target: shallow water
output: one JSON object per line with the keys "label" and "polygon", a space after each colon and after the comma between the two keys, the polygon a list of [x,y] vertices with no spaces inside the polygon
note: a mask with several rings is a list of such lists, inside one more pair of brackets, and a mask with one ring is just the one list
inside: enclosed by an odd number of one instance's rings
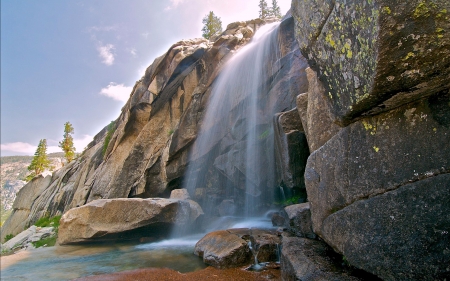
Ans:
{"label": "shallow water", "polygon": [[[195,245],[206,233],[192,235],[150,243],[139,243],[94,244],[75,246],[58,246],[46,248],[41,248],[29,251],[23,251],[13,255],[1,257],[1,275],[0,280],[70,280],[82,277],[119,272],[128,270],[148,268],[169,268],[183,273],[196,271],[207,267],[200,258],[193,254]],[[222,217],[209,227],[208,232],[217,230],[235,228],[273,228],[270,221],[267,217],[250,218]]]}
{"label": "shallow water", "polygon": [[141,244],[88,245],[78,246],[58,246],[33,250],[1,258],[1,280],[70,280],[81,277],[152,267],[173,269],[182,273],[196,271],[206,267],[200,258],[193,254],[195,244],[201,237],[167,240],[155,243]]}

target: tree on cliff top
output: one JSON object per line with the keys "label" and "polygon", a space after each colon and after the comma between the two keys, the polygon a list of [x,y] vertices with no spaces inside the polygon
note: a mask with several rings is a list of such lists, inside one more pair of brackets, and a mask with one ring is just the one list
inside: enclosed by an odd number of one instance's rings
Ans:
{"label": "tree on cliff top", "polygon": [[204,17],[202,21],[204,25],[202,29],[202,36],[207,39],[209,40],[212,36],[219,34],[222,32],[222,23],[219,17],[216,16],[213,12],[214,11],[210,11],[209,14]]}
{"label": "tree on cliff top", "polygon": [[42,173],[45,169],[50,168],[50,162],[47,157],[47,144],[46,139],[41,139],[38,146],[31,163],[28,167],[28,170],[32,172],[31,173],[28,177],[27,175],[27,180],[29,180],[38,175]]}
{"label": "tree on cliff top", "polygon": [[271,7],[270,12],[271,16],[275,17],[280,18],[282,17],[280,7],[278,5],[277,0],[272,0],[272,9]]}
{"label": "tree on cliff top", "polygon": [[60,143],[59,141],[59,146],[64,152],[67,163],[69,163],[74,159],[75,155],[75,147],[74,147],[72,134],[74,133],[74,129],[71,123],[67,121],[64,125],[64,132],[63,139]]}
{"label": "tree on cliff top", "polygon": [[272,12],[269,10],[267,2],[264,0],[260,0],[259,3],[260,10],[259,13],[259,18],[264,19],[270,16],[270,12]]}

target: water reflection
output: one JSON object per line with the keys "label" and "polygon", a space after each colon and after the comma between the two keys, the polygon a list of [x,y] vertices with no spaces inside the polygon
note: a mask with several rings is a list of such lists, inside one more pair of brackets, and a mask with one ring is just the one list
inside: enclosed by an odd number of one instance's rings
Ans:
{"label": "water reflection", "polygon": [[169,268],[184,273],[206,268],[201,259],[192,254],[197,240],[175,241],[166,240],[162,242],[145,244],[122,244],[106,245],[58,246],[38,249],[28,252],[7,256],[1,258],[1,280],[70,280],[82,277],[150,267]]}

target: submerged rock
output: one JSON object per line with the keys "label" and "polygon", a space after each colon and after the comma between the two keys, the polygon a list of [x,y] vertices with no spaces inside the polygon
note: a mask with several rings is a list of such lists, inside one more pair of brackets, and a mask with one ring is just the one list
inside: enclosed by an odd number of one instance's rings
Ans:
{"label": "submerged rock", "polygon": [[159,198],[147,199],[107,199],[97,200],[78,208],[71,209],[61,217],[59,230],[58,241],[60,245],[86,242],[108,240],[139,238],[160,235],[168,235],[173,225],[191,225],[202,212],[198,205],[190,202],[171,199],[163,199]]}

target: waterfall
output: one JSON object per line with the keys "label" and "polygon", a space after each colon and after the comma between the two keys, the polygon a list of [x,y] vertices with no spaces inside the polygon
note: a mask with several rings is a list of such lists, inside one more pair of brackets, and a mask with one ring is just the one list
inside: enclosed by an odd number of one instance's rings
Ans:
{"label": "waterfall", "polygon": [[274,155],[274,131],[272,121],[274,113],[274,106],[277,97],[270,97],[270,92],[273,78],[280,69],[280,54],[278,40],[278,28],[280,23],[272,23],[261,27],[255,34],[251,42],[238,51],[228,60],[214,83],[205,114],[190,157],[189,165],[184,181],[184,188],[188,189],[191,196],[201,204],[206,214],[211,215],[235,215],[248,217],[261,215],[264,210],[265,204],[270,204],[273,200],[273,194],[277,185],[275,181],[276,170]]}

